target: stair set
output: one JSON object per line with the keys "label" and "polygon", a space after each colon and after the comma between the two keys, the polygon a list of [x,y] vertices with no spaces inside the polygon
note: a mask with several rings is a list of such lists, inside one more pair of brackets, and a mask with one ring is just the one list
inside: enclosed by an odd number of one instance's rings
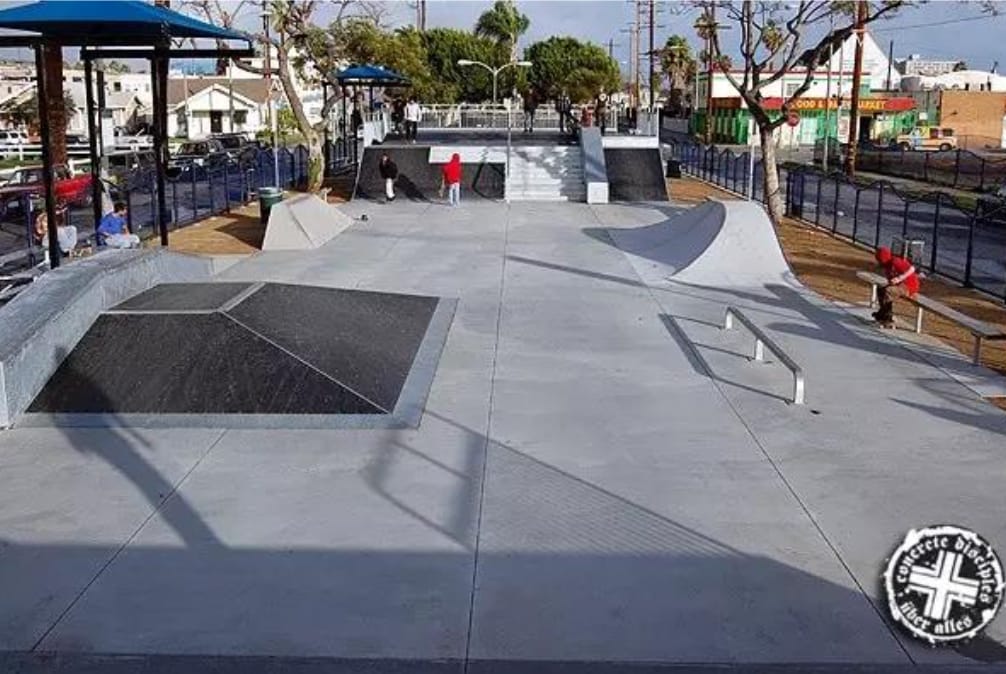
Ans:
{"label": "stair set", "polygon": [[[511,146],[510,169],[505,188],[509,201],[585,201],[587,196],[584,178],[582,152],[579,146],[520,146]],[[429,162],[442,165],[448,161],[453,153],[459,153],[462,163],[495,163],[505,165],[507,160],[506,146],[484,146],[459,145],[455,146],[435,146],[431,148]]]}

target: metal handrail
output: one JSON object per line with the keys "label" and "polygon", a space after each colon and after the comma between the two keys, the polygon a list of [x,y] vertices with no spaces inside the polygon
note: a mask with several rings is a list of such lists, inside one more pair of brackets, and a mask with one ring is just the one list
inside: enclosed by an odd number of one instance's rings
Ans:
{"label": "metal handrail", "polygon": [[780,361],[792,372],[794,378],[793,387],[793,403],[799,405],[804,404],[805,394],[805,383],[802,368],[782,350],[780,346],[764,333],[763,330],[737,308],[733,306],[727,306],[725,311],[723,329],[729,330],[733,328],[733,318],[735,317],[748,328],[755,338],[755,343],[753,355],[754,361],[764,362],[764,349],[766,348],[777,356]]}

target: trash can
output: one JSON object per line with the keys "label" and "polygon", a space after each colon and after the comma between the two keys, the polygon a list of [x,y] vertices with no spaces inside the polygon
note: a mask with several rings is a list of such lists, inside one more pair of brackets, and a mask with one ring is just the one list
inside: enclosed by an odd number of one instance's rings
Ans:
{"label": "trash can", "polygon": [[668,159],[666,163],[666,178],[681,178],[682,176],[680,168],[680,161],[675,159]]}
{"label": "trash can", "polygon": [[275,187],[261,187],[259,191],[260,217],[260,222],[264,225],[268,224],[269,216],[272,206],[282,201],[283,197],[282,189]]}

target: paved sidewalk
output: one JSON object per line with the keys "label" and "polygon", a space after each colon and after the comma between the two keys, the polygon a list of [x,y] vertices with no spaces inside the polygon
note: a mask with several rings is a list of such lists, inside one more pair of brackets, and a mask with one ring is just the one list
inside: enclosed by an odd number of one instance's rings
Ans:
{"label": "paved sidewalk", "polygon": [[[214,663],[224,671],[355,671],[352,659],[374,671],[548,671],[543,662],[632,663],[721,664],[752,672],[769,663],[834,665],[821,671],[905,671],[915,663],[970,664],[999,657],[1006,621],[1000,617],[971,656],[924,648],[887,625],[877,585],[884,560],[908,529],[939,521],[971,526],[1006,551],[1005,414],[976,398],[933,366],[805,290],[783,285],[733,290],[643,284],[605,229],[648,225],[666,219],[671,207],[466,203],[461,206],[350,203],[345,209],[370,216],[318,251],[259,253],[223,272],[221,280],[279,281],[458,297],[458,307],[420,429],[399,431],[299,431],[14,429],[0,436],[0,651],[151,655],[152,671],[197,671]],[[748,363],[749,337],[716,328],[726,303],[738,304],[769,329],[808,371],[808,406],[783,403],[789,377],[783,368]],[[68,658],[65,671],[79,671],[95,662]],[[276,656],[279,660],[240,660],[237,656]]]}

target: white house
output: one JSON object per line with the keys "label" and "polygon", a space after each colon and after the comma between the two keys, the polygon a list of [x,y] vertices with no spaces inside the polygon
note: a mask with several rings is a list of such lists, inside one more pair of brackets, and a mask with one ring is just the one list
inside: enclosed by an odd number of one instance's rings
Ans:
{"label": "white house", "polygon": [[993,72],[976,70],[961,70],[948,72],[934,76],[921,75],[903,76],[901,80],[901,89],[908,92],[934,90],[954,90],[1006,92],[1006,77]]}
{"label": "white house", "polygon": [[[230,83],[226,77],[188,77],[184,79],[168,79],[168,136],[175,137],[200,138],[214,133],[239,132],[254,134],[267,127],[268,89],[267,83],[261,79],[235,79]],[[231,120],[231,109],[235,115]]]}

